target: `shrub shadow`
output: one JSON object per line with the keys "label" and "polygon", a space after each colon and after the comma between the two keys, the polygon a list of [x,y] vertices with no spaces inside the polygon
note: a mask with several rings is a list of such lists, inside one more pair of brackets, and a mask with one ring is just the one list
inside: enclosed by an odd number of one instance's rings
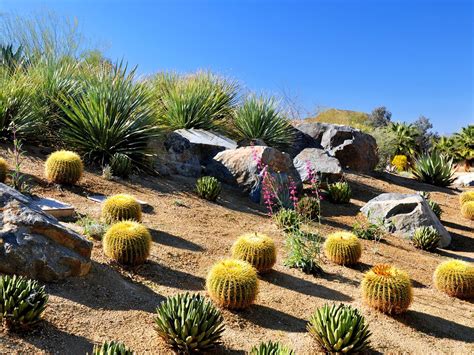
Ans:
{"label": "shrub shadow", "polygon": [[273,270],[272,272],[263,275],[262,278],[268,282],[278,286],[310,296],[327,299],[330,300],[347,302],[352,301],[352,298],[338,291],[326,287],[322,285],[311,282],[304,279],[295,277],[289,274]]}
{"label": "shrub shadow", "polygon": [[304,332],[306,328],[306,321],[304,320],[278,310],[261,305],[253,305],[247,309],[238,312],[237,315],[253,323],[254,324],[264,328],[289,332]]}
{"label": "shrub shadow", "polygon": [[198,252],[206,250],[199,245],[185,239],[181,237],[162,231],[154,229],[149,229],[152,236],[154,242],[164,245],[176,248]]}
{"label": "shrub shadow", "polygon": [[412,189],[418,191],[422,191],[433,192],[433,191],[445,193],[450,195],[454,195],[455,193],[453,189],[446,187],[441,187],[425,183],[412,179],[393,174],[386,172],[381,172],[383,173],[378,173],[376,177],[388,182],[393,183],[399,186]]}
{"label": "shrub shadow", "polygon": [[455,229],[469,232],[473,232],[474,230],[473,228],[466,225],[463,225],[449,221],[442,220],[442,224],[446,227],[449,227]]}

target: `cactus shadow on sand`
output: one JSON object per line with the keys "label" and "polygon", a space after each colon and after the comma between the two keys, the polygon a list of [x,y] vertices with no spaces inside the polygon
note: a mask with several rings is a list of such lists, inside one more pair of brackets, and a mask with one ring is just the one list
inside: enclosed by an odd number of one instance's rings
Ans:
{"label": "cactus shadow on sand", "polygon": [[288,332],[305,332],[307,321],[302,319],[272,308],[257,304],[255,304],[244,310],[238,311],[239,316],[261,327]]}
{"label": "cactus shadow on sand", "polygon": [[153,241],[159,244],[176,248],[181,249],[198,252],[206,250],[201,246],[197,244],[178,236],[162,231],[150,228],[149,228]]}

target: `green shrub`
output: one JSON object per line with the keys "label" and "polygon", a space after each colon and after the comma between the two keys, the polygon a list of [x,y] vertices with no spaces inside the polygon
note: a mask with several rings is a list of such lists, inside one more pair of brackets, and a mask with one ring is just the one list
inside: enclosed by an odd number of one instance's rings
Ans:
{"label": "green shrub", "polygon": [[216,201],[220,194],[222,189],[221,183],[214,177],[209,176],[205,176],[198,179],[196,183],[196,192],[198,196],[204,199],[211,201]]}
{"label": "green shrub", "polygon": [[327,304],[317,309],[310,319],[307,327],[309,332],[321,347],[328,353],[334,354],[351,353],[361,353],[365,351],[370,347],[370,343],[369,339],[371,334],[363,316],[358,310],[349,305],[340,304],[331,306]]}
{"label": "green shrub", "polygon": [[79,225],[83,227],[83,234],[89,237],[99,240],[101,240],[105,234],[109,226],[109,225],[100,221],[98,221],[88,217],[85,217],[80,219],[77,223]]}
{"label": "green shrub", "polygon": [[228,123],[238,100],[238,96],[237,91],[238,87],[236,83],[207,72],[199,72],[192,75],[183,76],[160,74],[154,78],[151,84],[153,93],[157,104],[157,114],[158,124],[167,130],[186,129],[194,128],[215,131],[219,131],[224,129],[224,125]]}
{"label": "green shrub", "polygon": [[314,197],[310,196],[304,196],[298,201],[296,206],[296,210],[301,216],[307,220],[311,221],[315,220],[319,220],[320,214],[320,202],[319,198]]}
{"label": "green shrub", "polygon": [[249,354],[250,355],[293,355],[295,354],[294,350],[290,349],[289,347],[285,346],[279,342],[275,342],[269,341],[267,342],[261,342],[258,346],[254,346],[251,350]]}
{"label": "green shrub", "polygon": [[365,221],[363,222],[355,222],[352,227],[352,233],[356,235],[359,239],[372,240],[380,241],[382,238],[384,232],[379,224],[373,223],[369,221]]}
{"label": "green shrub", "polygon": [[287,234],[285,244],[287,251],[287,256],[284,261],[285,266],[298,269],[308,274],[318,274],[322,272],[322,269],[320,265],[320,256],[321,242],[322,238],[319,234],[304,232],[299,229],[295,229]]}
{"label": "green shrub", "polygon": [[281,208],[277,213],[272,216],[277,226],[281,229],[286,233],[288,233],[299,229],[302,223],[302,217],[295,210],[289,209]]}
{"label": "green shrub", "polygon": [[417,139],[420,134],[417,128],[413,124],[399,123],[392,123],[388,126],[395,135],[396,137],[396,144],[397,148],[396,150],[396,154],[401,154],[409,156],[413,156],[417,149]]}
{"label": "green shrub", "polygon": [[454,174],[453,160],[442,155],[435,153],[423,155],[415,160],[412,170],[413,175],[420,181],[438,186],[449,186],[454,180],[453,176]]}
{"label": "green shrub", "polygon": [[441,238],[440,234],[434,227],[430,226],[423,226],[418,228],[414,231],[413,238],[413,243],[415,247],[424,250],[431,251],[437,248],[439,242]]}
{"label": "green shrub", "polygon": [[192,295],[186,293],[171,297],[162,302],[156,310],[155,327],[160,337],[162,337],[168,345],[180,354],[190,354],[208,351],[220,343],[221,336],[224,330],[223,318],[220,311],[209,301],[204,297],[198,294]]}
{"label": "green shrub", "polygon": [[79,152],[89,160],[104,165],[109,162],[116,153],[126,154],[137,167],[149,167],[148,142],[159,134],[154,121],[150,95],[144,84],[134,81],[135,69],[129,72],[120,64],[112,69],[103,66],[95,75],[84,75],[82,79],[86,88],[78,98],[71,95],[64,95],[59,103],[64,115],[62,119],[61,136],[65,143]]}
{"label": "green shrub", "polygon": [[338,183],[329,184],[328,187],[328,195],[331,202],[338,203],[349,203],[351,198],[352,192],[350,186],[347,182],[336,182]]}
{"label": "green shrub", "polygon": [[42,314],[46,307],[49,298],[45,292],[44,286],[40,286],[37,281],[24,278],[24,277],[15,275],[11,276],[3,274],[0,278],[0,322],[8,329],[16,330],[28,328],[41,320]]}
{"label": "green shrub", "polygon": [[99,346],[94,346],[93,353],[93,355],[133,355],[134,353],[133,351],[126,347],[123,343],[115,341],[106,342],[101,345]]}
{"label": "green shrub", "polygon": [[237,109],[233,122],[236,138],[239,140],[262,140],[268,145],[280,149],[285,149],[293,142],[294,136],[294,130],[289,120],[283,114],[280,110],[276,101],[272,98],[259,97],[255,96],[251,96],[246,100],[242,106]]}
{"label": "green shrub", "polygon": [[132,168],[132,162],[130,158],[125,154],[119,153],[115,153],[112,157],[110,161],[110,167],[113,176],[117,176],[119,177],[126,178],[130,175]]}

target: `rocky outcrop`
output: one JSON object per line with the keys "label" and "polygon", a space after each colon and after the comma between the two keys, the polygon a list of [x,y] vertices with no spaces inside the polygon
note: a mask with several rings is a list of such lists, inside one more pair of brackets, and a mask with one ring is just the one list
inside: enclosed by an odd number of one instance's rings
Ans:
{"label": "rocky outcrop", "polygon": [[332,182],[340,180],[342,177],[342,169],[338,159],[329,155],[327,152],[322,149],[314,148],[307,148],[302,151],[293,159],[293,163],[299,174],[302,181],[305,182],[310,182],[311,178],[310,171],[315,172],[322,182]]}
{"label": "rocky outcrop", "polygon": [[408,239],[412,239],[414,231],[419,227],[424,226],[432,226],[439,232],[441,239],[439,243],[439,247],[445,247],[449,245],[451,241],[451,237],[448,231],[444,227],[431,209],[424,198],[418,194],[384,193],[367,202],[367,203],[361,210],[368,218],[371,222],[376,223],[382,221],[387,231]]}
{"label": "rocky outcrop", "polygon": [[308,137],[311,137],[314,141],[308,145],[319,145],[331,155],[337,158],[343,167],[356,171],[367,172],[373,170],[378,162],[377,145],[375,139],[368,134],[364,133],[359,130],[348,126],[320,123],[302,123],[295,126],[296,128]]}
{"label": "rocky outcrop", "polygon": [[0,183],[0,272],[4,273],[24,275],[28,277],[45,281],[55,281],[71,276],[82,276],[89,272],[91,265],[90,257],[92,249],[92,243],[80,235],[62,225],[53,217],[42,211],[31,198],[25,196],[8,186]]}
{"label": "rocky outcrop", "polygon": [[285,174],[293,180],[299,189],[302,183],[298,173],[294,166],[291,158],[287,153],[283,153],[276,149],[271,147],[261,146],[247,146],[223,151],[217,154],[211,163],[206,166],[206,173],[215,177],[228,184],[239,186],[243,191],[248,192],[257,185],[258,176],[263,166],[267,166],[268,172],[271,173]]}

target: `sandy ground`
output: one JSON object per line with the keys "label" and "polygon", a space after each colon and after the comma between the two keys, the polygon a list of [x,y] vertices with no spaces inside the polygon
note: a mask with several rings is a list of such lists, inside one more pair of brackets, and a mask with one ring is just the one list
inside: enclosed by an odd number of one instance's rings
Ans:
{"label": "sandy ground", "polygon": [[[87,276],[47,285],[50,301],[44,320],[32,333],[18,335],[2,333],[0,339],[0,353],[35,353],[80,354],[90,353],[94,344],[113,339],[123,341],[139,354],[166,354],[170,352],[152,328],[155,308],[163,298],[184,291],[205,293],[205,277],[212,264],[223,257],[229,256],[232,243],[241,233],[253,231],[266,233],[275,239],[278,247],[278,261],[273,271],[261,277],[257,302],[247,310],[236,312],[223,311],[226,329],[223,336],[223,346],[215,352],[226,354],[242,354],[260,341],[279,340],[291,346],[300,354],[315,354],[318,350],[314,342],[305,330],[307,320],[316,308],[328,302],[343,302],[360,308],[370,324],[374,353],[448,353],[463,354],[474,353],[474,306],[472,302],[448,297],[432,288],[432,274],[437,264],[450,257],[474,261],[474,222],[463,219],[459,214],[458,197],[459,191],[431,186],[393,175],[373,176],[346,174],[354,193],[350,205],[334,205],[324,201],[322,208],[322,226],[313,225],[323,236],[340,229],[350,229],[361,206],[370,199],[383,192],[404,192],[427,190],[443,209],[442,221],[453,237],[451,248],[431,253],[417,250],[408,241],[389,235],[381,242],[362,241],[364,249],[361,263],[353,268],[341,267],[327,262],[323,264],[324,274],[317,278],[283,266],[284,238],[262,209],[230,187],[225,187],[219,201],[212,203],[197,198],[192,192],[194,180],[177,177],[134,177],[129,181],[105,181],[97,173],[86,172],[78,187],[61,190],[45,182],[42,175],[44,152],[31,148],[30,155],[23,168],[33,178],[33,193],[56,198],[74,205],[78,213],[99,218],[100,205],[87,199],[88,194],[126,192],[148,202],[150,207],[145,209],[144,224],[151,229],[153,237],[151,256],[147,263],[133,270],[124,270],[109,263],[103,254],[100,241],[94,241],[92,270]],[[409,311],[401,316],[390,317],[367,308],[361,301],[359,286],[363,273],[376,263],[389,263],[408,271],[413,281],[415,299]],[[0,155],[6,156],[5,150],[0,150]]]}

